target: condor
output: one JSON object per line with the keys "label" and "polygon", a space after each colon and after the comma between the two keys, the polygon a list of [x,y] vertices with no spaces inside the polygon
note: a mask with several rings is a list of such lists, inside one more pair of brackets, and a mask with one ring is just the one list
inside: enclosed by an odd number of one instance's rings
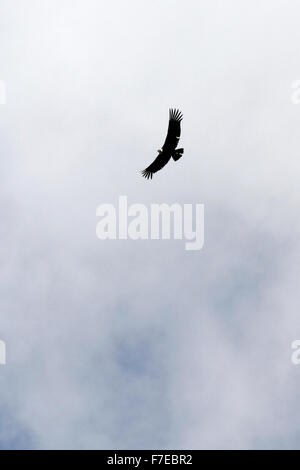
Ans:
{"label": "condor", "polygon": [[168,131],[166,139],[162,148],[158,150],[158,156],[146,169],[141,172],[143,176],[147,179],[152,179],[154,173],[162,169],[169,161],[171,157],[176,161],[180,159],[184,153],[184,149],[182,148],[176,150],[179,142],[181,131],[181,121],[183,117],[182,113],[178,110],[174,109],[169,109],[169,122]]}

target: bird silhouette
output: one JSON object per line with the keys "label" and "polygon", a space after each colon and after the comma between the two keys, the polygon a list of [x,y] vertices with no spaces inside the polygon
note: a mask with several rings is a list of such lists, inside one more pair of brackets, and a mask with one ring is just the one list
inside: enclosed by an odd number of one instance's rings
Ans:
{"label": "bird silhouette", "polygon": [[152,179],[154,173],[162,169],[169,161],[171,157],[176,161],[180,159],[184,153],[184,149],[182,148],[175,150],[179,142],[181,131],[181,121],[183,117],[182,113],[176,109],[169,109],[169,123],[167,135],[164,144],[161,149],[158,150],[158,155],[154,161],[144,170],[140,173],[147,179]]}

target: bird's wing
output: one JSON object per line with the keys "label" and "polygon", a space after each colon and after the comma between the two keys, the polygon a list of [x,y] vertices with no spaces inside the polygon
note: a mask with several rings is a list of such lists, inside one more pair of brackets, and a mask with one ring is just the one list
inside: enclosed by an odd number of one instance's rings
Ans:
{"label": "bird's wing", "polygon": [[167,136],[163,146],[163,150],[169,150],[171,151],[175,149],[178,144],[180,136],[181,130],[180,124],[183,117],[182,113],[178,110],[174,109],[170,109],[169,112],[169,123]]}
{"label": "bird's wing", "polygon": [[152,180],[153,173],[154,173],[160,170],[167,164],[171,157],[171,154],[166,154],[165,152],[161,152],[157,157],[146,169],[142,171],[142,175],[147,179],[151,178]]}

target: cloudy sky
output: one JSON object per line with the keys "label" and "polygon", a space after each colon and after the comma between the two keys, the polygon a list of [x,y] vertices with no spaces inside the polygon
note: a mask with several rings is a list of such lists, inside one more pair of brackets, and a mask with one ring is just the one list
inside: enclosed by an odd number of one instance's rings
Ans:
{"label": "cloudy sky", "polygon": [[[0,235],[0,337],[7,345],[7,364],[0,367],[0,448],[7,449],[171,449],[224,449],[299,448],[300,428],[299,390],[300,367],[291,363],[291,341],[300,338],[300,223],[299,219],[300,189],[299,137],[300,107],[291,102],[291,84],[300,77],[300,0],[199,0],[179,1],[111,0],[0,0],[0,79],[6,82],[7,100],[0,108]],[[129,203],[205,203],[205,244],[202,251],[184,251],[184,241],[99,240],[96,236],[96,208],[103,203],[118,204],[118,197],[126,194]],[[150,182],[142,178],[138,172],[151,162],[165,138],[169,107],[179,107],[184,115],[181,144],[186,149],[182,160],[171,163]]]}

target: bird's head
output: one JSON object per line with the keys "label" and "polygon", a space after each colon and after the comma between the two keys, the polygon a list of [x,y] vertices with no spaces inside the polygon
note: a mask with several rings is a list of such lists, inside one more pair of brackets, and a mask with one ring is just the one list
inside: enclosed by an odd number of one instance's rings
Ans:
{"label": "bird's head", "polygon": [[162,153],[163,150],[161,149],[156,150],[159,152],[157,153]]}

